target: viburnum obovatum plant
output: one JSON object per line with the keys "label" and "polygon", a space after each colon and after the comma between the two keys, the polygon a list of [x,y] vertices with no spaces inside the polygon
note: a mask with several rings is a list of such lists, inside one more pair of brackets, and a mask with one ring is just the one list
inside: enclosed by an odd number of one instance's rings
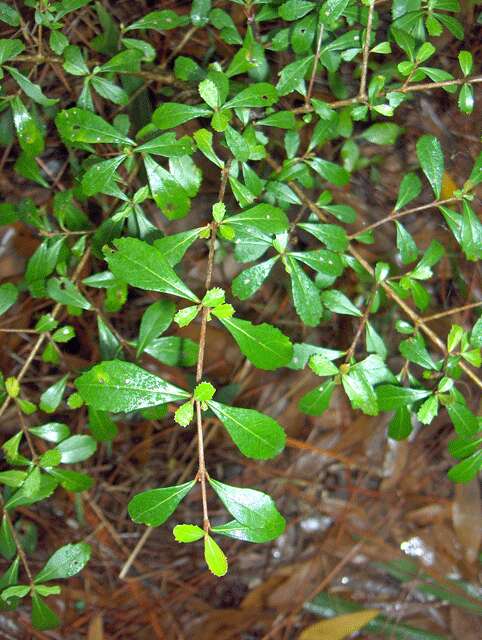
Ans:
{"label": "viburnum obovatum plant", "polygon": [[[481,156],[461,187],[448,189],[440,140],[426,133],[417,139],[412,170],[401,177],[397,199],[392,208],[369,225],[353,207],[337,202],[338,194],[349,189],[351,175],[375,167],[363,145],[394,146],[407,132],[398,113],[421,93],[449,92],[467,118],[473,111],[476,82],[471,52],[460,50],[449,71],[441,67],[434,40],[447,30],[459,41],[464,37],[458,0],[397,0],[391,3],[351,0],[269,0],[197,1],[141,14],[125,25],[115,18],[107,2],[26,0],[22,3],[0,2],[2,92],[0,96],[0,142],[18,177],[51,193],[48,207],[29,199],[0,204],[0,224],[22,223],[36,229],[39,241],[20,282],[0,284],[1,330],[34,338],[27,358],[3,372],[1,413],[14,411],[19,431],[3,439],[1,554],[10,563],[1,579],[1,608],[12,609],[31,597],[33,625],[42,630],[59,624],[44,597],[61,592],[56,581],[77,574],[90,558],[90,545],[79,541],[56,550],[38,572],[31,571],[28,548],[18,530],[19,508],[48,500],[54,491],[89,492],[93,478],[72,465],[89,459],[100,442],[116,442],[116,414],[136,414],[190,431],[197,444],[196,471],[174,486],[153,487],[134,496],[125,506],[134,522],[156,528],[168,520],[185,497],[198,486],[203,519],[173,526],[176,541],[203,544],[207,566],[217,577],[226,574],[229,564],[219,544],[222,535],[252,543],[267,543],[283,533],[286,523],[270,496],[252,487],[233,486],[216,478],[206,446],[205,415],[219,422],[241,455],[257,460],[272,459],[284,450],[285,430],[273,417],[236,404],[229,389],[205,373],[210,354],[208,322],[229,333],[249,365],[264,370],[310,368],[321,380],[299,400],[300,415],[323,416],[337,387],[341,387],[354,411],[373,416],[389,413],[387,438],[408,439],[415,425],[429,425],[441,410],[447,412],[453,425],[451,480],[464,483],[475,477],[482,463],[478,419],[468,405],[467,387],[480,391],[482,320],[462,327],[454,323],[446,336],[432,330],[431,321],[459,312],[460,308],[432,312],[436,302],[432,281],[441,259],[478,261],[482,248],[481,226],[473,207],[474,191],[481,180]],[[252,299],[271,277],[288,293],[300,323],[282,331],[267,316],[247,318],[244,300]],[[82,372],[65,364],[64,354],[82,316],[96,324],[99,360]],[[304,342],[304,329],[326,325],[336,315],[353,317],[352,334],[338,344]],[[446,238],[417,245],[405,222],[417,216],[436,216]],[[120,335],[111,319],[140,303],[143,310],[139,326],[128,337]],[[190,277],[184,260],[196,243],[205,247],[204,283]],[[24,382],[34,360],[49,364],[52,384],[39,390]],[[16,327],[15,307],[30,297],[41,304],[32,327]],[[213,279],[214,266],[233,256],[239,267],[233,281]],[[88,19],[98,34],[90,39],[72,37],[71,24]],[[206,40],[204,56],[196,59],[183,51],[196,32]],[[393,229],[397,241],[390,251],[377,251],[377,236]],[[212,517],[208,508],[216,496],[227,517]],[[179,366],[186,369],[184,388],[170,381]],[[196,326],[198,340],[184,338],[180,328]],[[202,226],[189,223],[193,208],[202,212]],[[56,421],[56,412],[71,415],[70,421]],[[217,174],[216,191],[205,179]],[[476,299],[463,309],[477,309]],[[182,219],[182,231],[171,230]]]}

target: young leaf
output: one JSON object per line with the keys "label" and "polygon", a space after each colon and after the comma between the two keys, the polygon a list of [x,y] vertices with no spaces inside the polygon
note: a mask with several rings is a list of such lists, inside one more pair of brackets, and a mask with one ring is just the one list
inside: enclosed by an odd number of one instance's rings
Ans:
{"label": "young leaf", "polygon": [[131,518],[134,522],[147,525],[147,526],[156,527],[162,524],[170,517],[182,500],[190,491],[196,482],[193,480],[183,484],[171,487],[167,487],[145,491],[136,495],[128,504],[128,511]]}
{"label": "young leaf", "polygon": [[220,318],[220,321],[231,334],[238,345],[242,353],[258,368],[268,370],[273,370],[287,365],[291,360],[293,348],[292,344],[288,337],[277,328],[272,325],[265,323],[258,325],[253,325],[250,321],[232,318]]}
{"label": "young leaf", "polygon": [[37,584],[53,580],[64,579],[71,577],[80,572],[90,559],[91,551],[91,546],[82,542],[75,544],[70,544],[62,547],[53,554],[42,569],[34,578],[34,583]]}
{"label": "young leaf", "polygon": [[284,448],[286,437],[284,432],[280,425],[272,418],[252,409],[244,409],[232,407],[210,400],[209,406],[225,427],[242,454],[251,458],[263,460],[272,458],[279,454]]}
{"label": "young leaf", "polygon": [[135,238],[121,238],[113,242],[118,250],[107,254],[105,258],[111,271],[118,278],[131,285],[143,289],[172,294],[196,302],[200,301],[196,295],[184,284],[164,258],[160,251],[146,242]]}
{"label": "young leaf", "polygon": [[194,542],[204,537],[205,533],[203,529],[196,525],[188,524],[181,524],[175,526],[173,530],[174,537],[177,542],[187,543]]}
{"label": "young leaf", "polygon": [[210,478],[209,482],[227,510],[232,514],[234,518],[242,524],[251,529],[262,530],[276,537],[284,531],[285,527],[285,520],[278,511],[271,497],[259,491],[230,486]]}
{"label": "young leaf", "polygon": [[79,393],[88,406],[99,410],[115,412],[128,412],[140,409],[183,400],[189,398],[189,393],[148,372],[134,364],[117,360],[101,362],[76,379],[75,384]]}
{"label": "young leaf", "polygon": [[204,554],[205,560],[210,570],[215,576],[220,577],[224,576],[227,573],[228,565],[226,557],[221,549],[215,541],[207,534],[204,539]]}
{"label": "young leaf", "polygon": [[421,167],[434,192],[436,198],[439,199],[441,195],[442,184],[442,180],[444,169],[444,158],[440,143],[433,135],[423,135],[417,142],[416,146],[417,156]]}

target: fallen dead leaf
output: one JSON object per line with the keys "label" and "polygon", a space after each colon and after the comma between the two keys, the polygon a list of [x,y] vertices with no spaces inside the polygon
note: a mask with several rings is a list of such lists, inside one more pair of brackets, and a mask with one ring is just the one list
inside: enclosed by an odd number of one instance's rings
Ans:
{"label": "fallen dead leaf", "polygon": [[379,614],[379,610],[364,610],[353,613],[339,616],[326,620],[321,621],[310,626],[303,630],[299,637],[299,640],[341,640],[358,631]]}

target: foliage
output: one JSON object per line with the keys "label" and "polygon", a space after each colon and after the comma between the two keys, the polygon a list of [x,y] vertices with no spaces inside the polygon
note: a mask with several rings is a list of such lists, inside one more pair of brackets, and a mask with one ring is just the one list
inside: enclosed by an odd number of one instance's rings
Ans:
{"label": "foliage", "polygon": [[[148,489],[132,497],[127,508],[133,521],[155,528],[168,520],[199,484],[203,516],[200,524],[175,524],[174,538],[181,543],[203,542],[206,564],[215,576],[225,575],[229,564],[214,535],[262,544],[283,533],[286,523],[270,496],[252,488],[232,486],[214,477],[204,448],[206,415],[220,422],[242,455],[259,461],[281,454],[287,440],[282,424],[253,408],[235,406],[205,375],[205,360],[209,359],[208,322],[229,333],[248,365],[268,371],[286,367],[310,370],[322,380],[299,400],[299,412],[319,416],[327,410],[336,390],[344,392],[353,410],[372,416],[389,413],[387,436],[399,441],[446,411],[456,432],[448,450],[458,462],[447,472],[454,482],[468,482],[481,468],[480,425],[464,392],[466,378],[480,389],[482,319],[470,327],[453,324],[443,340],[431,327],[427,312],[435,300],[431,280],[447,254],[476,263],[481,257],[482,227],[473,207],[474,190],[481,181],[481,155],[461,188],[444,193],[445,159],[440,141],[433,134],[420,135],[415,146],[417,165],[403,176],[391,213],[365,227],[359,213],[340,197],[354,174],[375,165],[364,152],[367,145],[391,146],[404,135],[403,106],[419,92],[439,90],[453,95],[461,112],[470,115],[474,107],[473,61],[470,52],[461,49],[455,76],[440,67],[433,40],[445,31],[462,40],[458,1],[394,2],[392,13],[375,0],[285,0],[193,1],[191,10],[158,9],[120,25],[101,5],[90,0],[27,0],[20,11],[1,2],[0,20],[9,38],[0,39],[0,145],[16,149],[15,172],[30,184],[55,192],[52,211],[28,199],[0,204],[0,224],[24,223],[36,229],[40,242],[28,261],[22,282],[0,284],[0,314],[29,298],[53,305],[37,318],[32,356],[52,366],[52,382],[36,399],[23,381],[27,368],[1,379],[2,413],[11,405],[18,414],[19,431],[3,442],[1,554],[11,563],[4,575],[0,597],[8,609],[31,597],[33,622],[38,629],[51,629],[60,621],[43,600],[61,589],[46,583],[74,576],[89,561],[90,547],[82,542],[61,547],[34,576],[15,526],[17,508],[47,500],[59,487],[69,492],[87,492],[93,484],[89,474],[66,467],[90,459],[99,444],[116,440],[115,414],[169,415],[181,429],[191,429],[199,450],[197,473],[174,486]],[[243,301],[252,299],[271,278],[288,291],[301,329],[286,332],[263,318],[250,317]],[[78,318],[96,318],[99,362],[81,372],[65,362],[66,347],[76,336]],[[154,43],[186,31],[220,41],[227,56],[213,49],[203,61],[185,56],[180,45],[160,64]],[[302,329],[330,322],[340,316],[353,327],[353,338],[345,344],[305,344]],[[404,217],[435,214],[447,230],[444,245],[438,239],[417,247]],[[134,339],[121,337],[111,319],[131,304],[144,306]],[[219,177],[218,192],[199,227],[191,223],[209,172]],[[89,42],[70,41],[68,23],[87,14],[99,23],[99,34]],[[204,286],[189,277],[186,261],[194,244],[206,246]],[[376,251],[365,251],[387,227],[392,227],[398,252],[376,261]],[[241,265],[232,282],[213,282],[213,266],[229,254]],[[42,86],[46,68],[72,87],[75,105]],[[52,146],[65,162],[62,187],[44,159]],[[229,515],[222,520],[210,518],[210,500],[216,496]],[[21,24],[36,22],[38,38],[25,38]],[[73,414],[70,424],[54,421],[60,406]],[[199,327],[197,343],[181,331],[193,322]],[[90,433],[71,433],[78,422],[89,425]],[[182,375],[182,368],[195,368],[195,375]]]}

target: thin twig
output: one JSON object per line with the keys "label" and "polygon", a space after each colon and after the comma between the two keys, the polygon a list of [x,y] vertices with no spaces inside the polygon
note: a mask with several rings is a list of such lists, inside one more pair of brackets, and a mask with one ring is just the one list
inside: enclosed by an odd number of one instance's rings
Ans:
{"label": "thin twig", "polygon": [[371,34],[374,8],[374,0],[371,0],[368,11],[367,25],[363,52],[362,71],[358,95],[359,101],[365,102],[367,98],[366,86],[367,82],[368,66],[370,47]]}

